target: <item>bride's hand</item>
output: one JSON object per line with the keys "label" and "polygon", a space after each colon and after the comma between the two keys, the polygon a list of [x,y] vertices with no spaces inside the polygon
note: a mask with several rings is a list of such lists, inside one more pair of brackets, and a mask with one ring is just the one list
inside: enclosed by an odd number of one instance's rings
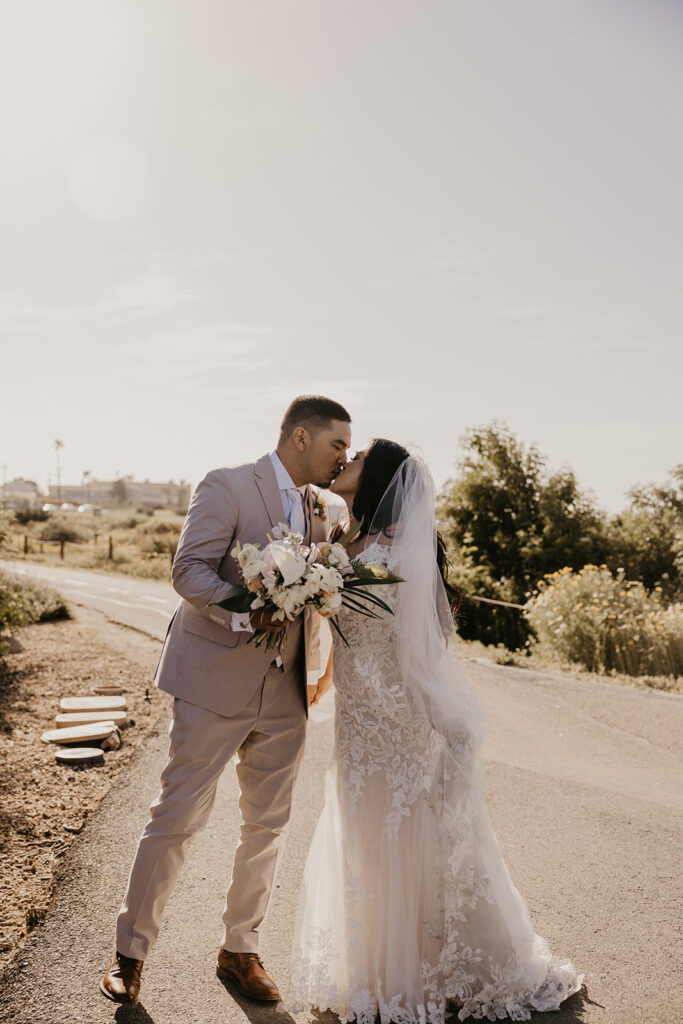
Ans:
{"label": "bride's hand", "polygon": [[326,680],[322,676],[316,686],[308,686],[308,701],[309,707],[318,704],[321,698],[333,686],[333,680],[331,674]]}
{"label": "bride's hand", "polygon": [[330,654],[327,665],[323,673],[318,680],[317,686],[308,686],[308,699],[309,706],[319,703],[320,699],[333,687],[333,674],[332,667],[333,663],[332,652]]}

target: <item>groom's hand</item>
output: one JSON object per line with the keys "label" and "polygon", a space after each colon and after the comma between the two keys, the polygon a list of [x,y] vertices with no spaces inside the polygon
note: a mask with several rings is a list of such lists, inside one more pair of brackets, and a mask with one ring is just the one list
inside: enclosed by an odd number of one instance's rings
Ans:
{"label": "groom's hand", "polygon": [[269,610],[259,610],[251,615],[250,621],[255,630],[263,630],[269,632],[280,632],[285,626],[288,620],[282,621],[273,621],[272,617],[273,612]]}

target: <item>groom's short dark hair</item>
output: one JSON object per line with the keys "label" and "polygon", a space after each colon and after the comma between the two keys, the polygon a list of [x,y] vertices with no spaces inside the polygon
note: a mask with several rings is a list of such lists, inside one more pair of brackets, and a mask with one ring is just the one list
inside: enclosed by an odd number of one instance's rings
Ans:
{"label": "groom's short dark hair", "polygon": [[313,433],[317,433],[319,430],[329,428],[332,420],[337,420],[351,423],[351,417],[345,408],[337,402],[320,395],[304,395],[293,399],[286,412],[281,425],[279,443],[286,441],[297,426],[303,426]]}

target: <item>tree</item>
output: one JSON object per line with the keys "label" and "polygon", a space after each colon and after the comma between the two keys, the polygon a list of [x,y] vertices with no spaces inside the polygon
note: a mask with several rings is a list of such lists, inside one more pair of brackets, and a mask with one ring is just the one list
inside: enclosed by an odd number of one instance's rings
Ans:
{"label": "tree", "polygon": [[670,478],[662,485],[635,486],[629,493],[630,507],[614,518],[610,525],[610,554],[608,563],[612,569],[623,568],[626,578],[641,581],[648,590],[661,587],[664,598],[674,601],[683,599],[683,465],[678,465],[671,471]]}
{"label": "tree", "polygon": [[113,500],[117,503],[123,505],[127,504],[128,498],[126,483],[126,479],[122,478],[114,481],[111,486],[110,490],[110,494]]}
{"label": "tree", "polygon": [[526,451],[506,427],[494,421],[489,427],[468,430],[461,441],[463,455],[458,464],[459,476],[448,482],[439,505],[439,515],[443,522],[445,538],[461,563],[471,568],[478,568],[480,583],[509,600],[519,600],[525,588],[524,573],[520,574],[520,552],[524,551],[525,564],[537,543],[534,527],[537,517],[542,460],[534,445]]}
{"label": "tree", "polygon": [[[448,483],[438,505],[442,530],[455,564],[454,579],[468,594],[523,604],[544,574],[568,565],[579,569],[588,562],[601,562],[606,551],[605,518],[597,509],[591,496],[581,491],[572,470],[565,468],[551,475],[546,462],[534,444],[525,447],[506,426],[495,421],[486,427],[468,430],[461,440],[463,454],[457,464],[458,475]],[[528,638],[528,627],[519,612],[468,602],[461,635],[518,647]]]}
{"label": "tree", "polygon": [[528,593],[544,574],[565,566],[580,568],[588,562],[602,560],[607,550],[604,515],[596,508],[593,497],[581,491],[573,472],[566,467],[550,476],[546,462],[534,444],[526,447],[504,425],[494,422],[486,428],[467,431],[461,442],[464,452],[458,464],[459,476],[448,483],[439,507],[446,538],[458,560],[473,568],[485,569],[492,582],[487,585],[507,600],[523,603]]}
{"label": "tree", "polygon": [[610,550],[606,517],[596,506],[592,495],[582,491],[572,470],[566,467],[550,476],[541,487],[539,505],[539,523],[541,530],[541,540],[538,563],[533,574],[536,578],[534,584],[545,574],[567,566],[578,571],[588,564],[604,564]]}

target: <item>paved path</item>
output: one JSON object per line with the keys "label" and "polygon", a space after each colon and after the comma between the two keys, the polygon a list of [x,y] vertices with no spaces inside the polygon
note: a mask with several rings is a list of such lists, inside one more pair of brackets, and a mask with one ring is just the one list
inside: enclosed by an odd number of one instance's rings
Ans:
{"label": "paved path", "polygon": [[179,599],[170,584],[161,582],[111,574],[102,574],[66,567],[52,567],[41,564],[15,560],[11,561],[0,561],[0,568],[25,578],[35,579],[57,588],[64,597],[102,612],[114,621],[140,629],[163,641],[170,617]]}
{"label": "paved path", "polygon": [[[570,956],[587,977],[587,999],[576,998],[555,1015],[534,1015],[535,1024],[678,1024],[683,993],[676,967],[681,951],[676,899],[680,869],[680,844],[683,803],[680,766],[683,698],[494,665],[467,663],[490,719],[486,751],[489,810],[512,876],[529,904],[537,929],[558,953]],[[136,1009],[117,1008],[98,995],[97,982],[111,952],[113,922],[137,839],[165,757],[165,731],[162,727],[140,750],[126,774],[121,776],[66,861],[63,886],[50,914],[19,955],[16,971],[5,979],[0,1018],[8,1024],[107,1024],[112,1021],[158,1024],[292,1023],[292,1017],[239,998],[213,976],[223,900],[239,826],[234,772],[226,770],[209,826],[196,841],[178,887],[166,911],[159,940],[145,968],[142,1002]],[[296,895],[306,852],[322,802],[322,778],[332,745],[332,702],[328,700],[311,724],[288,841],[261,946],[267,964],[280,983],[285,985]]]}

